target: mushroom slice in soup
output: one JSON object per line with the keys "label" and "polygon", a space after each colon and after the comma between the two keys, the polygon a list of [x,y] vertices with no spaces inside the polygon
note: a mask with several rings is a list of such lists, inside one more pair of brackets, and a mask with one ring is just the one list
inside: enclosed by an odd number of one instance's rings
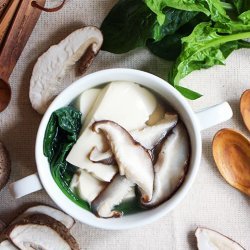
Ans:
{"label": "mushroom slice in soup", "polygon": [[133,138],[146,148],[151,150],[152,149],[164,139],[168,132],[176,126],[178,120],[178,116],[179,115],[175,114],[166,113],[163,119],[159,121],[159,122],[152,126],[146,126],[145,128],[138,130],[131,131],[131,134]]}
{"label": "mushroom slice in soup", "polygon": [[133,182],[132,182],[125,177],[118,174],[115,175],[115,176],[105,189],[103,190],[91,204],[91,208],[94,213],[98,216],[103,218],[118,217],[122,216],[122,212],[114,210],[111,210],[115,207],[113,206],[119,205],[126,196],[132,189],[134,186]]}
{"label": "mushroom slice in soup", "polygon": [[152,198],[154,177],[153,164],[149,153],[144,147],[134,140],[132,136],[122,127],[116,123],[108,120],[101,121],[95,122],[92,126],[93,131],[98,132],[96,133],[102,132],[107,139],[113,153],[115,157],[119,170],[120,175],[125,175],[127,179],[139,186],[142,196],[142,200],[146,201],[150,201]]}
{"label": "mushroom slice in soup", "polygon": [[[178,116],[179,115],[175,114],[166,113],[163,119],[162,118],[159,122],[152,126],[147,126],[142,129],[138,130],[134,130],[130,132],[130,133],[134,140],[138,142],[144,147],[149,150],[151,150],[155,148],[176,125],[178,121]],[[104,152],[101,152],[97,147],[93,147],[89,155],[89,160],[90,160],[95,163],[100,163],[108,165],[116,165],[116,162],[113,154],[111,150],[110,149]]]}
{"label": "mushroom slice in soup", "polygon": [[189,137],[186,129],[183,123],[178,123],[176,127],[173,129],[171,134],[166,138],[158,155],[157,160],[154,166],[155,178],[154,183],[154,187],[153,196],[150,202],[145,202],[142,204],[146,207],[153,207],[158,205],[169,199],[183,182],[186,174],[189,161],[190,153],[190,148]]}
{"label": "mushroom slice in soup", "polygon": [[104,152],[101,152],[97,147],[93,147],[89,155],[89,160],[90,160],[95,163],[101,163],[105,165],[116,165],[116,162],[113,154],[111,150],[110,149]]}

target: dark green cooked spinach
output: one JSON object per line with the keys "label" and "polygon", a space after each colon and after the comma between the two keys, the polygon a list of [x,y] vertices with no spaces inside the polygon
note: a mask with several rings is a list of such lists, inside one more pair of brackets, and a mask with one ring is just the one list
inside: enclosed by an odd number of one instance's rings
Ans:
{"label": "dark green cooked spinach", "polygon": [[50,118],[45,132],[44,141],[44,154],[48,159],[50,166],[52,175],[56,183],[65,195],[77,204],[85,209],[90,210],[88,203],[84,201],[71,191],[70,187],[70,183],[74,174],[76,171],[76,167],[70,164],[66,161],[66,157],[76,141],[81,128],[81,113],[77,110],[70,106],[68,107],[62,108],[52,113]]}
{"label": "dark green cooked spinach", "polygon": [[[43,148],[44,154],[48,159],[50,165],[51,171],[53,178],[58,186],[65,195],[74,202],[78,205],[87,210],[91,212],[88,202],[84,201],[76,194],[70,189],[70,184],[73,176],[76,172],[77,168],[66,161],[66,157],[77,140],[81,127],[81,118],[82,114],[77,110],[72,107],[68,106],[60,109],[52,113],[50,118],[45,132]],[[143,210],[138,204],[137,199],[131,199],[120,204],[114,208],[121,211],[125,214],[137,213]]]}

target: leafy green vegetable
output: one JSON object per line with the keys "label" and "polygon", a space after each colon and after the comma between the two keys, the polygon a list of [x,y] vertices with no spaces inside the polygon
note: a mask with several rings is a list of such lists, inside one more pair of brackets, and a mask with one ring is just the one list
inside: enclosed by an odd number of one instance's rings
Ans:
{"label": "leafy green vegetable", "polygon": [[[47,157],[50,164],[51,171],[53,178],[58,186],[66,196],[78,205],[86,210],[91,211],[89,204],[85,201],[80,198],[75,191],[70,189],[70,184],[73,176],[76,172],[77,168],[66,161],[66,158],[69,152],[76,141],[81,128],[81,113],[77,110],[70,106],[68,107],[62,108],[52,113],[52,114],[46,128],[44,139],[44,155]],[[136,198],[125,201],[115,208],[127,214],[136,213],[143,210],[140,206]]]}
{"label": "leafy green vegetable", "polygon": [[[182,26],[194,18],[198,13],[196,12],[184,11],[171,8],[166,8],[164,11],[166,18],[164,24],[160,26],[156,19],[155,15],[146,5],[142,0],[120,0],[110,12],[102,23],[101,28],[104,38],[102,49],[110,52],[119,54],[127,52],[136,48],[145,46],[147,41],[151,39],[154,41],[159,41],[169,34],[175,36],[175,32]],[[173,41],[177,39],[173,37]],[[180,44],[180,40],[178,40],[179,46]]]}
{"label": "leafy green vegetable", "polygon": [[207,20],[207,18],[204,14],[196,12],[183,11],[170,8],[165,8],[164,13],[166,14],[166,18],[164,24],[161,29],[160,33],[163,38],[159,41],[152,39],[147,40],[146,46],[149,48],[151,52],[160,57],[164,59],[172,61],[176,59],[181,53],[182,45],[181,39],[186,36],[190,34],[196,25],[201,22]]}
{"label": "leafy green vegetable", "polygon": [[[201,23],[195,27],[193,31],[189,36],[182,39],[183,46],[182,51],[175,64],[169,76],[169,81],[175,86],[180,85],[180,80],[186,76],[194,70],[198,70],[204,68],[208,68],[214,65],[221,65],[225,64],[225,59],[229,56],[231,52],[237,49],[244,47],[248,47],[249,43],[240,41],[250,37],[250,23],[248,19],[250,16],[243,13],[239,18],[242,22],[236,22],[232,21],[225,24],[218,24],[214,27],[211,22],[207,22]],[[244,25],[243,22],[246,22]]]}
{"label": "leafy green vegetable", "polygon": [[179,55],[181,52],[182,45],[181,43],[181,39],[183,36],[179,34],[174,34],[176,35],[168,35],[164,37],[161,41],[158,41],[158,42],[152,39],[148,40],[146,45],[152,53],[156,55],[161,58],[171,61],[176,59]]}
{"label": "leafy green vegetable", "polygon": [[153,35],[154,40],[158,41],[165,37],[167,35],[172,35],[176,33],[179,29],[179,28],[188,23],[193,19],[199,14],[198,12],[190,11],[185,11],[167,7],[167,8],[164,9],[163,13],[165,17],[164,23],[162,25],[156,24],[154,27],[154,37]]}
{"label": "leafy green vegetable", "polygon": [[76,141],[81,127],[81,113],[73,108],[71,107],[66,107],[58,110],[52,113],[45,132],[44,141],[44,154],[48,159],[50,166],[52,175],[55,181],[64,194],[73,201],[80,206],[84,208],[89,210],[89,206],[88,203],[82,200],[70,190],[70,183],[73,176],[76,171],[76,167],[66,162],[66,158],[69,152]]}
{"label": "leafy green vegetable", "polygon": [[104,41],[102,49],[113,53],[124,53],[136,48],[141,47],[145,45],[147,39],[153,37],[154,27],[156,23],[155,16],[148,8],[143,1],[137,0],[120,0],[114,7],[107,16],[100,27],[104,37]]}
{"label": "leafy green vegetable", "polygon": [[174,87],[185,97],[191,100],[195,100],[201,97],[202,95],[196,92],[181,86],[178,86],[178,85]]}
{"label": "leafy green vegetable", "polygon": [[195,70],[204,69],[220,64],[225,64],[225,59],[235,50],[241,48],[250,48],[250,43],[245,39],[250,38],[250,0],[147,0],[120,0],[111,11],[102,24],[102,30],[104,34],[104,45],[103,49],[115,53],[123,53],[138,47],[145,46],[153,53],[158,56],[167,60],[176,60],[173,68],[169,75],[168,81],[187,98],[196,99],[202,95],[180,86],[180,80],[190,73]]}
{"label": "leafy green vegetable", "polygon": [[250,1],[248,0],[227,0],[224,2],[232,4],[235,8],[238,14],[240,14],[244,12],[249,10],[250,8]]}
{"label": "leafy green vegetable", "polygon": [[214,21],[222,20],[225,21],[229,20],[229,17],[228,17],[224,8],[220,0],[198,0],[200,1],[194,0],[177,0],[179,1],[173,0],[144,0],[148,7],[157,15],[157,19],[160,25],[164,24],[165,19],[164,8],[166,7],[170,7],[181,10],[190,11],[194,11],[201,12],[208,16],[211,16],[211,19]]}

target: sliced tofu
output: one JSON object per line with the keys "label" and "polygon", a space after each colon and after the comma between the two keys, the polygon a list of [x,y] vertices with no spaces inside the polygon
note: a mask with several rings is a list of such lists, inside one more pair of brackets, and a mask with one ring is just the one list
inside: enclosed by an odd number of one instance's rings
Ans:
{"label": "sliced tofu", "polygon": [[92,89],[87,90],[82,93],[76,100],[74,103],[75,108],[79,110],[82,114],[82,122],[84,121],[87,115],[91,109],[95,102],[97,98],[101,91],[101,89],[92,88]]}
{"label": "sliced tofu", "polygon": [[100,180],[103,181],[109,182],[117,172],[118,170],[119,169],[115,166],[111,165],[105,165],[101,163],[93,163],[93,162],[89,160],[89,155],[92,149],[98,145],[98,149],[102,151],[106,151],[108,146],[103,140],[104,138],[98,134],[93,132],[89,127],[87,127],[82,134],[72,149],[68,156],[66,160],[70,163],[82,169],[84,169]]}
{"label": "sliced tofu", "polygon": [[100,181],[84,170],[78,170],[74,176],[73,177],[70,186],[71,190],[75,193],[82,199],[86,201],[90,204],[99,194],[105,187],[106,183]]}
{"label": "sliced tofu", "polygon": [[87,127],[95,121],[103,120],[104,119],[113,121],[124,127],[128,131],[136,129],[143,127],[151,115],[154,111],[157,105],[157,101],[154,95],[152,94],[146,89],[142,87],[137,84],[130,82],[120,82],[116,81],[109,84],[105,87],[92,108],[88,114],[84,123],[84,127]]}
{"label": "sliced tofu", "polygon": [[66,160],[70,163],[92,174],[100,180],[108,182],[111,180],[118,170],[116,166],[109,165],[105,165],[101,163],[94,163],[89,160],[89,154],[94,147],[103,152],[107,150],[108,146],[103,136],[92,131],[90,127],[95,121],[104,120],[110,120],[115,122],[122,126],[129,131],[142,128],[144,127],[150,116],[155,110],[157,105],[157,101],[154,95],[150,93],[147,89],[141,87],[137,84],[129,82],[114,82],[107,85],[102,89],[90,111],[88,113],[83,125],[83,131],[76,143],[71,150]]}

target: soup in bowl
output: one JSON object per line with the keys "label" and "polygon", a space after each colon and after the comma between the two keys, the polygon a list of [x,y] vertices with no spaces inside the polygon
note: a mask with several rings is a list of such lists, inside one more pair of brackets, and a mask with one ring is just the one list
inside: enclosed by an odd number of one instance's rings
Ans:
{"label": "soup in bowl", "polygon": [[185,98],[170,85],[163,80],[149,73],[131,69],[108,69],[85,76],[68,87],[51,103],[40,124],[37,135],[35,153],[38,173],[13,183],[13,193],[17,198],[33,191],[44,188],[54,202],[64,211],[79,221],[95,227],[115,230],[126,229],[141,226],[155,221],[174,209],[185,196],[193,183],[199,168],[202,147],[200,131],[231,118],[232,112],[228,103],[223,103],[198,113],[194,113]]}
{"label": "soup in bowl", "polygon": [[48,158],[52,175],[59,188],[74,202],[83,208],[102,218],[118,218],[122,216],[154,208],[171,198],[183,182],[188,171],[190,156],[191,158],[190,142],[187,129],[176,111],[162,98],[148,89],[136,83],[127,81],[114,81],[98,88],[91,88],[82,92],[69,106],[58,109],[52,113],[45,132],[44,141],[44,155]]}

